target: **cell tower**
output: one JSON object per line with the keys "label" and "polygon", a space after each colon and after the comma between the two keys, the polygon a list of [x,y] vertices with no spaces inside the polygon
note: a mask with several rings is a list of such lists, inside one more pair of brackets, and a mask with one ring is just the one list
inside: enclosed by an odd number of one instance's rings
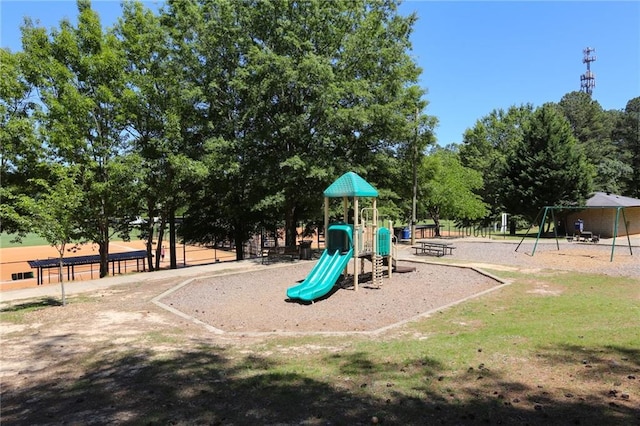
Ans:
{"label": "cell tower", "polygon": [[586,93],[591,96],[593,89],[595,86],[595,75],[590,69],[590,63],[596,60],[596,56],[590,56],[591,52],[595,52],[595,48],[588,47],[583,50],[584,57],[583,58],[583,63],[586,63],[587,67],[587,71],[580,76],[581,86],[580,90]]}

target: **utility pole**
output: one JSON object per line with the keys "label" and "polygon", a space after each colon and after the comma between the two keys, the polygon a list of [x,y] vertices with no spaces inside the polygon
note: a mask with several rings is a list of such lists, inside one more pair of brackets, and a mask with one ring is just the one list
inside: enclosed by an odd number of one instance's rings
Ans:
{"label": "utility pole", "polygon": [[416,223],[417,197],[417,173],[418,151],[418,141],[419,129],[418,122],[419,110],[416,106],[415,121],[415,131],[413,149],[413,159],[412,163],[413,169],[413,191],[412,208],[411,231],[411,245],[415,245]]}

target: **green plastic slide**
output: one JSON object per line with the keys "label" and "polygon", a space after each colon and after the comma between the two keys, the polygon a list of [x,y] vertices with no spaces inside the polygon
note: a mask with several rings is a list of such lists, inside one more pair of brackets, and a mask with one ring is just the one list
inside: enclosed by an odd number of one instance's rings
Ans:
{"label": "green plastic slide", "polygon": [[345,252],[338,250],[329,251],[325,250],[320,259],[303,282],[295,286],[291,287],[287,290],[287,297],[291,299],[299,299],[305,301],[312,301],[325,295],[331,290],[352,257],[353,255],[353,248]]}

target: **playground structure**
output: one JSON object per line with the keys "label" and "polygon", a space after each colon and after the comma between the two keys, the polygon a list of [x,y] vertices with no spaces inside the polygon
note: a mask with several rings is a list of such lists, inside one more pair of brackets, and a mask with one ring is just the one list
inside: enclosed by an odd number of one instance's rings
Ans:
{"label": "playground structure", "polygon": [[[388,276],[391,277],[393,266],[397,257],[396,247],[393,243],[393,226],[390,220],[388,227],[379,226],[376,199],[379,193],[376,189],[354,172],[348,172],[339,178],[324,191],[324,227],[327,231],[326,240],[326,247],[320,259],[303,282],[286,290],[288,298],[312,301],[329,293],[342,273],[347,274],[349,261],[353,260],[353,279],[354,291],[358,290],[359,274],[364,272],[364,259],[371,260],[373,285],[378,286],[382,285],[385,263],[388,269]],[[343,198],[343,221],[329,225],[329,198]],[[360,197],[372,198],[372,206],[360,209],[359,202]],[[349,224],[349,198],[353,198],[353,224]]]}

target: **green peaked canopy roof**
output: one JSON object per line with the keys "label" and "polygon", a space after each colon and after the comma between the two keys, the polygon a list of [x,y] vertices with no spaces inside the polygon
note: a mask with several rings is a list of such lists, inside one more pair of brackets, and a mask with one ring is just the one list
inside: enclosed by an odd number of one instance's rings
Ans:
{"label": "green peaked canopy roof", "polygon": [[347,172],[330,185],[324,192],[324,196],[332,198],[343,197],[347,196],[348,197],[378,197],[378,191],[371,185],[356,173],[352,172]]}

